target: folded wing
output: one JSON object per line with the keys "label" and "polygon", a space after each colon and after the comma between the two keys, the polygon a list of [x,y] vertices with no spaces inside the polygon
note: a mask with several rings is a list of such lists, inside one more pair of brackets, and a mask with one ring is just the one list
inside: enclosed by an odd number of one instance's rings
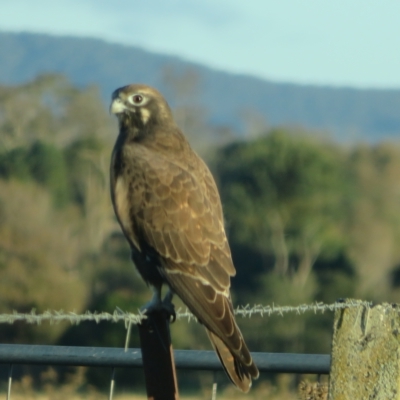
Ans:
{"label": "folded wing", "polygon": [[211,341],[226,371],[233,382],[243,391],[248,391],[251,385],[251,377],[258,378],[258,373],[242,335],[235,321],[229,292],[230,278],[235,272],[224,228],[221,205],[217,188],[209,170],[200,159],[196,158],[196,168],[189,170],[176,163],[160,158],[156,159],[149,156],[148,162],[144,162],[145,184],[143,195],[143,202],[138,209],[135,219],[138,228],[145,242],[159,254],[162,267],[160,271],[173,290],[183,301],[191,311],[206,328]]}

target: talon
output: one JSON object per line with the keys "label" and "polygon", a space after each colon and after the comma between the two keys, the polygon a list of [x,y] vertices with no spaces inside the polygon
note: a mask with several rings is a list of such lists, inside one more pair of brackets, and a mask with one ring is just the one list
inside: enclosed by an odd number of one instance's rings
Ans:
{"label": "talon", "polygon": [[155,312],[164,312],[171,323],[175,322],[176,318],[175,306],[172,302],[173,295],[172,290],[168,292],[163,300],[161,300],[160,291],[155,288],[154,295],[151,301],[147,303],[140,309],[143,314],[149,314]]}
{"label": "talon", "polygon": [[171,302],[165,302],[165,299],[162,304],[162,308],[165,313],[166,313],[169,319],[170,323],[174,323],[176,319],[176,313],[174,304]]}
{"label": "talon", "polygon": [[175,322],[176,318],[175,306],[172,303],[168,302],[161,302],[157,304],[153,303],[150,302],[141,308],[142,313],[147,315],[156,312],[161,312],[165,313],[168,318],[172,323]]}

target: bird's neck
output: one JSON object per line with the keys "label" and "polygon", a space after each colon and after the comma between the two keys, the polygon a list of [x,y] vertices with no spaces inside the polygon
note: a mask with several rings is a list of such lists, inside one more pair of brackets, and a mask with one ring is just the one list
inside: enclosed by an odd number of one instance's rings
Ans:
{"label": "bird's neck", "polygon": [[134,115],[126,114],[119,119],[119,133],[116,145],[116,148],[121,149],[126,146],[138,144],[142,145],[149,149],[156,151],[159,155],[163,154],[174,157],[179,159],[182,153],[187,154],[191,152],[190,146],[186,139],[174,122],[171,118],[153,118],[149,120],[144,124],[140,121],[136,120]]}
{"label": "bird's neck", "polygon": [[119,119],[119,140],[124,142],[131,142],[137,140],[142,136],[144,136],[146,128],[140,121],[136,121],[130,114],[123,114]]}

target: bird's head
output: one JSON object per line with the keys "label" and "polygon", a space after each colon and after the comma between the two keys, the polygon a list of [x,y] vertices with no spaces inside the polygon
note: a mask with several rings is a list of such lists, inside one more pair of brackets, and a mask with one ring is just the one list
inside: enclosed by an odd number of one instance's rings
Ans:
{"label": "bird's head", "polygon": [[155,88],[140,84],[133,84],[119,88],[112,93],[112,100],[110,108],[110,112],[116,115],[121,125],[124,125],[131,128],[143,129],[147,127],[158,123],[167,124],[173,123],[172,113],[167,103],[161,94]]}

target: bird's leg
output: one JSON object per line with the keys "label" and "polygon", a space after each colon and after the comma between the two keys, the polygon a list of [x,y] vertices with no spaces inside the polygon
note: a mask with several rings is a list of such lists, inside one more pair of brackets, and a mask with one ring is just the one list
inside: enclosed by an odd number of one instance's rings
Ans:
{"label": "bird's leg", "polygon": [[162,285],[155,285],[153,286],[152,287],[153,291],[153,295],[152,299],[141,308],[142,312],[147,314],[162,309],[161,290]]}
{"label": "bird's leg", "polygon": [[163,309],[166,310],[170,318],[170,322],[175,322],[176,318],[175,305],[172,303],[173,293],[171,289],[169,289],[162,302],[163,306]]}
{"label": "bird's leg", "polygon": [[146,314],[163,311],[167,314],[168,318],[174,322],[176,318],[176,315],[174,306],[172,303],[173,292],[170,289],[163,300],[161,300],[161,289],[162,285],[153,285],[153,295],[152,299],[141,308],[141,311]]}

